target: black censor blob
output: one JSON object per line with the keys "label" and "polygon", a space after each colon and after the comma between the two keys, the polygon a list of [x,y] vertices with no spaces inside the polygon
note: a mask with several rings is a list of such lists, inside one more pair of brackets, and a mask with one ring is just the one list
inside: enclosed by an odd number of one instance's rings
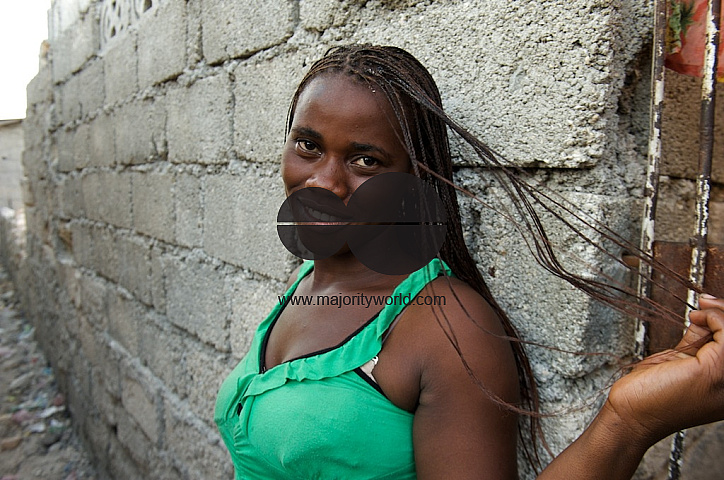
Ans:
{"label": "black censor blob", "polygon": [[279,237],[286,248],[293,254],[301,258],[317,260],[332,256],[347,246],[359,261],[369,268],[377,272],[390,275],[408,274],[424,266],[436,256],[442,246],[447,230],[445,210],[439,197],[432,186],[411,174],[394,172],[377,175],[362,183],[350,198],[347,205],[331,191],[317,187],[304,188],[294,192],[283,202],[277,217]]}

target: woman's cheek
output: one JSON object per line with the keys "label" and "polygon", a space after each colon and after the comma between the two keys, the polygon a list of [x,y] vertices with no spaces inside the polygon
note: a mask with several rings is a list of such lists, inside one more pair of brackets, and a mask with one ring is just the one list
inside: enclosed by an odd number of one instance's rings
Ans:
{"label": "woman's cheek", "polygon": [[281,174],[285,187],[289,188],[290,184],[293,180],[294,174],[294,168],[289,158],[289,154],[285,151],[282,155],[281,164]]}

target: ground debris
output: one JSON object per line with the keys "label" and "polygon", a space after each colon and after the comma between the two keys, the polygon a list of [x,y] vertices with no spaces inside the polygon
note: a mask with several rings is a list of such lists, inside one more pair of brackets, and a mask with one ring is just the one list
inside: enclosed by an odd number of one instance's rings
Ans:
{"label": "ground debris", "polygon": [[53,372],[34,340],[34,328],[26,322],[18,312],[12,287],[4,272],[0,268],[0,480],[82,480],[99,479],[87,455],[71,428],[71,419],[66,408],[64,395],[58,393]]}

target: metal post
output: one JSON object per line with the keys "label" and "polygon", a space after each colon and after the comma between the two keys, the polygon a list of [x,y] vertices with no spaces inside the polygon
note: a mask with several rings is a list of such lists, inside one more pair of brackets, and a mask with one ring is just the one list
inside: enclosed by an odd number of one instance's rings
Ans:
{"label": "metal post", "polygon": [[[646,184],[644,191],[644,211],[641,231],[640,250],[653,258],[654,226],[659,184],[661,151],[661,136],[662,114],[664,95],[664,70],[667,4],[667,0],[655,0],[654,7],[654,27],[650,119]],[[638,293],[639,297],[643,303],[650,297],[651,289],[652,268],[650,262],[643,261],[639,262]],[[646,322],[640,318],[637,321],[635,351],[635,355],[640,359],[644,357],[646,352]]]}

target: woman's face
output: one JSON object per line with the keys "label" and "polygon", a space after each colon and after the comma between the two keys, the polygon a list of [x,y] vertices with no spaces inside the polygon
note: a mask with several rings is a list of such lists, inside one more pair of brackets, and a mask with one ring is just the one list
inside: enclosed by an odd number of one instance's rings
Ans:
{"label": "woman's face", "polygon": [[410,159],[402,143],[401,131],[392,108],[383,93],[339,74],[322,74],[311,81],[299,96],[291,128],[282,154],[282,175],[287,195],[305,187],[320,187],[332,192],[346,204],[356,189],[369,178],[387,172],[411,172]]}

